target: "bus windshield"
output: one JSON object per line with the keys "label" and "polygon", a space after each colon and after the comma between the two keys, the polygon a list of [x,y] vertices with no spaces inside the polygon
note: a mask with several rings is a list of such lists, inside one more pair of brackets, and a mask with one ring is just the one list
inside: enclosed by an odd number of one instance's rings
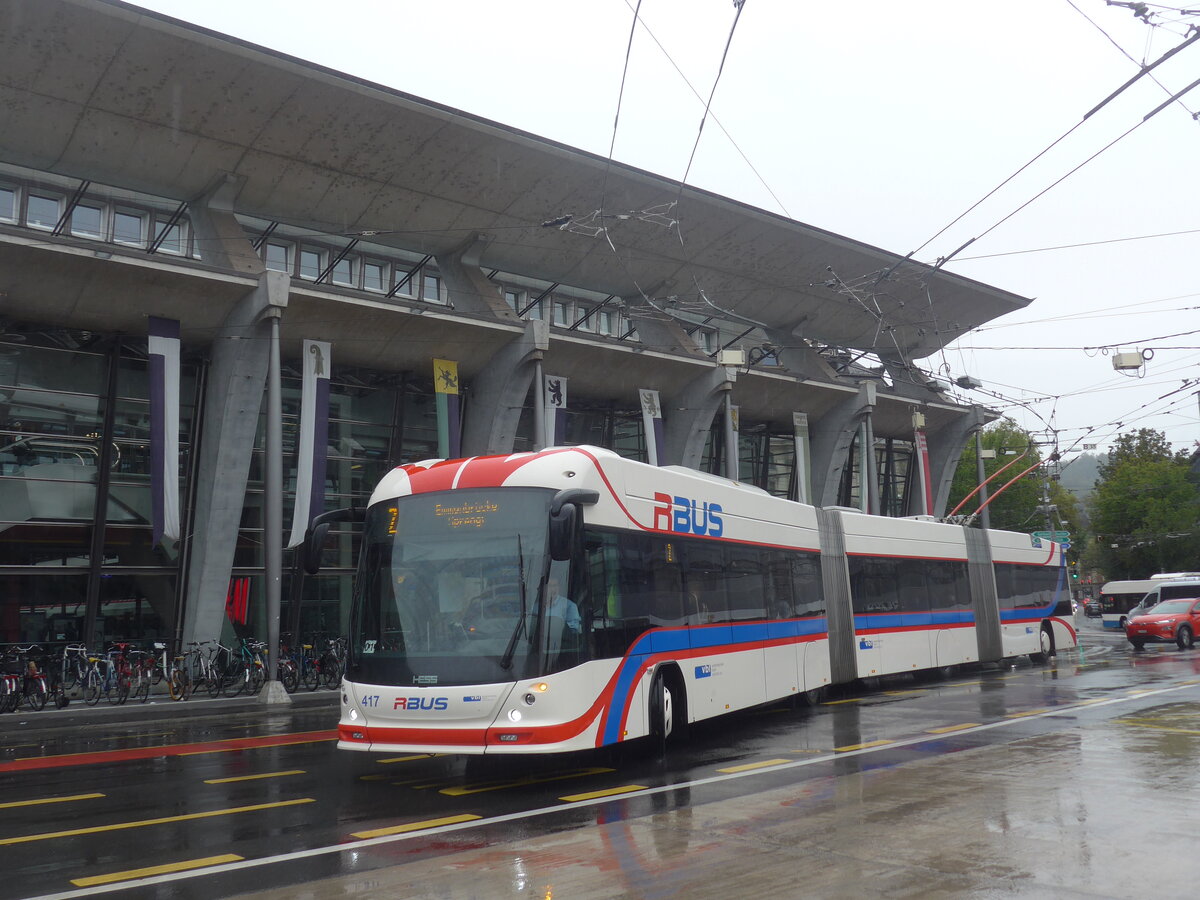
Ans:
{"label": "bus windshield", "polygon": [[552,491],[533,488],[489,488],[416,495],[374,505],[367,513],[352,618],[350,675],[353,681],[399,686],[488,684],[514,680],[532,674],[538,664],[539,592],[547,566],[547,523]]}

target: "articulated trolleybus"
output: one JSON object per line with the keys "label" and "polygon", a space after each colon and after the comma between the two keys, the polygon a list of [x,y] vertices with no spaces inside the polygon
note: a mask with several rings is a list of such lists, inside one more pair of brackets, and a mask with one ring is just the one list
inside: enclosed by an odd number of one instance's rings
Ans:
{"label": "articulated trolleybus", "polygon": [[[369,502],[356,581],[339,729],[339,748],[379,752],[548,753],[612,745],[648,735],[662,741],[678,739],[692,722],[798,695],[814,701],[833,684],[1023,655],[1041,658],[1076,644],[1061,547],[1025,535],[938,523],[928,518],[894,519],[838,508],[820,509],[770,496],[761,490],[682,468],[650,466],[582,445],[523,454],[407,464],[385,475]],[[310,535],[310,560],[329,527],[318,524]]]}

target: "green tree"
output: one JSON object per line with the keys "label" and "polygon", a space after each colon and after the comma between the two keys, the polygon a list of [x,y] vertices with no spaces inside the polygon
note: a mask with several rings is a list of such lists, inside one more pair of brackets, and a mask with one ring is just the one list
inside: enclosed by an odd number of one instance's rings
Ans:
{"label": "green tree", "polygon": [[[1064,529],[1071,532],[1074,540],[1079,530],[1079,516],[1075,498],[1056,481],[1047,479],[1045,468],[1035,468],[1001,491],[1003,485],[1044,458],[1031,435],[1010,419],[1004,418],[987,427],[981,434],[983,449],[995,451],[995,458],[984,458],[985,479],[1011,463],[1011,467],[988,483],[990,517],[991,528],[1023,532],[1046,530],[1048,523],[1044,506],[1057,506],[1057,513],[1051,513],[1049,523],[1054,530]],[[962,455],[951,486],[950,505],[951,510],[978,485],[974,442],[969,442]],[[981,504],[977,494],[959,510],[959,515],[973,513]]]}
{"label": "green tree", "polygon": [[1163,433],[1150,428],[1119,436],[1105,463],[1100,466],[1100,478],[1089,501],[1092,528],[1097,537],[1093,558],[1107,579],[1144,578],[1158,572],[1195,570],[1200,559],[1200,491],[1189,477],[1189,456],[1186,452],[1172,453]]}

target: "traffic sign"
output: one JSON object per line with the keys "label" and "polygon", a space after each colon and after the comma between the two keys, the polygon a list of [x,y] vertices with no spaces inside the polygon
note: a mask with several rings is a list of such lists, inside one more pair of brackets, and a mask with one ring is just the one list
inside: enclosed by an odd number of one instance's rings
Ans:
{"label": "traffic sign", "polygon": [[1044,540],[1048,540],[1060,543],[1067,542],[1070,538],[1070,533],[1067,531],[1036,531],[1032,533],[1032,536]]}

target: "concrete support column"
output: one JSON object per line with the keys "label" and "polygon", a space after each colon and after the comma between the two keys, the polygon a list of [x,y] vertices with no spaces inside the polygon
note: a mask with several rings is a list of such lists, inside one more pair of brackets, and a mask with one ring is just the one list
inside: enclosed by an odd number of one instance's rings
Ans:
{"label": "concrete support column", "polygon": [[489,241],[476,234],[451,252],[436,257],[438,270],[446,286],[449,303],[456,311],[481,314],[507,321],[520,322],[519,318],[504,300],[501,288],[486,277],[479,265],[479,260]]}
{"label": "concrete support column", "polygon": [[473,380],[469,404],[466,410],[462,448],[463,455],[469,456],[512,452],[521,412],[527,399],[537,366],[549,346],[549,328],[546,322],[536,320],[527,322],[523,333],[493,355]]}
{"label": "concrete support column", "polygon": [[860,425],[873,411],[875,404],[875,383],[862,381],[857,392],[850,395],[818,420],[810,422],[810,432],[814,496],[814,506],[832,506],[837,504],[838,492],[844,470],[850,461],[849,452]]}
{"label": "concrete support column", "polygon": [[290,279],[285,273],[263,272],[256,287],[232,310],[212,344],[206,405],[203,414],[203,429],[195,482],[195,516],[188,567],[183,641],[212,640],[220,636],[238,531],[243,508],[256,429],[266,386],[271,310],[287,307]]}
{"label": "concrete support column", "polygon": [[663,465],[679,465],[698,470],[702,464],[704,448],[714,417],[723,406],[736,378],[736,369],[720,366],[708,370],[676,394],[663,401],[665,432],[665,446],[662,453]]}
{"label": "concrete support column", "polygon": [[985,410],[979,406],[972,406],[968,414],[956,417],[947,424],[935,430],[927,428],[926,433],[929,446],[930,467],[934,505],[931,515],[942,516],[947,511],[949,496],[955,471],[967,442],[976,432],[983,428],[987,421]]}

